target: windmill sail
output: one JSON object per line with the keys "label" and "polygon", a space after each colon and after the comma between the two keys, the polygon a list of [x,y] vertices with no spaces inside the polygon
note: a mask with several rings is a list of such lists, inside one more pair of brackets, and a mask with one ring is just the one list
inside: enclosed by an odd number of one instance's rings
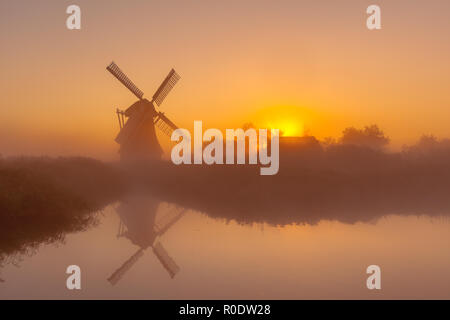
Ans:
{"label": "windmill sail", "polygon": [[178,81],[180,77],[173,68],[167,76],[153,96],[152,101],[156,102],[158,106],[160,105],[168,94]]}
{"label": "windmill sail", "polygon": [[154,229],[156,234],[158,234],[158,236],[161,236],[172,226],[184,215],[186,209],[182,209],[182,211],[172,212],[167,214],[163,217],[159,219],[156,221]]}
{"label": "windmill sail", "polygon": [[153,246],[153,251],[161,263],[167,271],[171,277],[172,278],[179,272],[179,268],[175,261],[171,258],[163,247],[159,241],[157,244]]}
{"label": "windmill sail", "polygon": [[144,249],[140,249],[132,256],[118,269],[108,278],[108,281],[113,285],[115,285],[124,275],[143,255],[144,253]]}
{"label": "windmill sail", "polygon": [[172,132],[177,129],[179,128],[161,112],[158,112],[158,116],[156,117],[155,124],[162,132],[169,136],[171,136]]}
{"label": "windmill sail", "polygon": [[141,100],[144,94],[130,79],[129,79],[117,65],[113,62],[111,62],[111,63],[106,69],[112,74],[126,87],[136,96]]}

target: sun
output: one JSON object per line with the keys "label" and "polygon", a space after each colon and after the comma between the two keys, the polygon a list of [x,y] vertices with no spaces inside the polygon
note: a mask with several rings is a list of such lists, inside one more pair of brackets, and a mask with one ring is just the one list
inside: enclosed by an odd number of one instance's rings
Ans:
{"label": "sun", "polygon": [[290,106],[272,106],[259,109],[255,114],[251,114],[248,118],[259,128],[276,129],[280,129],[280,136],[291,137],[300,137],[305,135],[305,124],[309,122],[308,110],[302,107]]}
{"label": "sun", "polygon": [[303,131],[303,126],[298,120],[294,120],[278,119],[277,120],[268,122],[267,127],[271,129],[279,129],[280,131],[280,135],[283,136],[302,136],[304,132]]}

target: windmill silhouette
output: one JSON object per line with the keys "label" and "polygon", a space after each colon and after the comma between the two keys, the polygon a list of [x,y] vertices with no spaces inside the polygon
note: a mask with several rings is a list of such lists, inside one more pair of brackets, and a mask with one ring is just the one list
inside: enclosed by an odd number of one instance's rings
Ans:
{"label": "windmill silhouette", "polygon": [[154,198],[142,196],[137,196],[121,203],[116,210],[120,218],[119,228],[117,238],[125,237],[140,248],[107,279],[113,286],[117,283],[143,255],[148,248],[152,248],[153,252],[171,277],[172,278],[178,273],[179,268],[175,262],[166,251],[158,239],[184,215],[185,210],[175,206],[171,208],[161,218],[156,216],[159,204]]}
{"label": "windmill silhouette", "polygon": [[156,110],[154,104],[160,106],[168,94],[181,77],[172,69],[152,97],[151,101],[143,98],[144,94],[122,71],[113,61],[106,69],[112,74],[127,88],[136,96],[139,100],[124,111],[117,109],[116,111],[119,121],[120,131],[115,140],[120,146],[119,152],[122,160],[126,160],[145,159],[150,158],[157,159],[161,158],[162,153],[162,149],[157,139],[155,131],[155,125],[166,135],[170,136],[178,127],[161,112]]}

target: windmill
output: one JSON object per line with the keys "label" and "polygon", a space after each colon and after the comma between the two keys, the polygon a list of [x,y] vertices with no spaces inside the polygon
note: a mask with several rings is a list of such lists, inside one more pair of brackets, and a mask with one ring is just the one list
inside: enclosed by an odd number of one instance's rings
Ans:
{"label": "windmill", "polygon": [[136,262],[143,256],[145,251],[150,248],[172,279],[178,273],[179,268],[173,259],[171,258],[158,239],[184,215],[185,210],[177,207],[172,208],[157,220],[156,214],[159,203],[153,199],[148,197],[135,197],[121,203],[117,209],[120,219],[119,228],[117,236],[119,238],[124,237],[130,240],[134,244],[140,248],[112,274],[107,280],[114,286]]}
{"label": "windmill", "polygon": [[139,100],[124,111],[117,109],[116,111],[119,121],[120,131],[115,140],[121,146],[119,151],[122,160],[149,158],[159,159],[163,153],[155,132],[155,126],[159,128],[165,135],[171,136],[172,132],[178,128],[175,124],[164,115],[164,113],[156,110],[155,105],[160,106],[168,94],[178,81],[180,77],[173,68],[156,91],[150,100],[143,98],[144,94],[125,74],[113,61],[106,69],[112,74],[127,88],[136,96]]}

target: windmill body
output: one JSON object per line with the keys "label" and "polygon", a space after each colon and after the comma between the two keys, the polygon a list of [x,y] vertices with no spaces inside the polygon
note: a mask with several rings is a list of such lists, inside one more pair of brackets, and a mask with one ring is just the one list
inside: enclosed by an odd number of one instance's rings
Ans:
{"label": "windmill body", "polygon": [[136,102],[127,109],[124,114],[128,119],[117,136],[115,141],[120,144],[120,151],[121,159],[160,159],[163,152],[156,135],[154,122],[154,118],[157,117],[157,113],[152,103],[146,99],[143,99]]}
{"label": "windmill body", "polygon": [[144,93],[126,76],[113,61],[107,68],[116,78],[136,96],[140,99],[124,111],[116,110],[119,119],[120,131],[115,140],[120,146],[119,152],[122,160],[160,159],[163,152],[156,136],[155,127],[157,127],[164,133],[170,136],[172,132],[178,128],[175,124],[166,117],[163,113],[156,110],[155,105],[160,106],[170,91],[180,78],[173,68],[153,96],[151,101],[143,98]]}
{"label": "windmill body", "polygon": [[151,246],[152,246],[157,237],[157,233],[155,229],[156,215],[159,204],[159,202],[150,197],[142,197],[141,199],[137,198],[122,202],[117,208],[116,210],[118,214],[122,225],[118,235],[120,237],[124,237],[130,240],[135,245],[142,249],[146,249]]}

